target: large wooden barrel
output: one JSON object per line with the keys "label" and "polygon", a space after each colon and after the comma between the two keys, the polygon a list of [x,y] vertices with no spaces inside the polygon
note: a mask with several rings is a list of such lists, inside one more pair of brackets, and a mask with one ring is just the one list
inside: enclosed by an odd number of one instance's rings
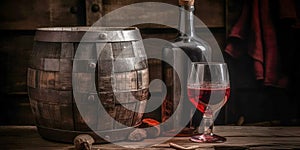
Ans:
{"label": "large wooden barrel", "polygon": [[[147,59],[139,30],[136,28],[109,28],[99,27],[95,28],[81,27],[54,27],[50,28],[40,28],[36,30],[34,45],[28,68],[27,81],[28,91],[32,110],[35,117],[36,124],[39,134],[46,139],[64,142],[72,142],[75,137],[80,134],[88,134],[92,135],[96,142],[99,143],[110,141],[118,141],[126,139],[126,137],[133,129],[129,127],[135,127],[139,125],[141,121],[148,97],[149,80]],[[99,103],[101,103],[105,110],[99,109]],[[75,102],[74,92],[79,94]],[[74,88],[74,83],[82,83]],[[94,132],[101,133],[101,137]],[[79,110],[80,107],[85,110]]]}

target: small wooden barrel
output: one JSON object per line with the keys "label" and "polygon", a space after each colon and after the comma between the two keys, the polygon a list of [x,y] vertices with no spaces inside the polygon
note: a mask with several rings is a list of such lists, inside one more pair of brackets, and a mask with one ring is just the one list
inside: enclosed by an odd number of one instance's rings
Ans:
{"label": "small wooden barrel", "polygon": [[[36,120],[36,124],[39,133],[43,138],[63,142],[72,142],[75,137],[80,134],[89,134],[93,136],[96,143],[100,143],[110,141],[118,141],[126,139],[128,134],[133,130],[128,127],[135,127],[140,125],[149,91],[149,84],[148,65],[140,33],[137,28],[103,28],[99,27],[95,28],[81,27],[54,27],[52,28],[41,28],[37,29],[35,37],[34,46],[30,60],[27,78],[28,91],[32,110]],[[80,86],[72,86],[72,80],[75,84],[80,83]],[[104,110],[99,109],[99,103],[106,109]],[[101,137],[96,135],[94,131],[101,133]],[[76,98],[73,93],[81,93]],[[79,111],[79,108],[85,109]]]}

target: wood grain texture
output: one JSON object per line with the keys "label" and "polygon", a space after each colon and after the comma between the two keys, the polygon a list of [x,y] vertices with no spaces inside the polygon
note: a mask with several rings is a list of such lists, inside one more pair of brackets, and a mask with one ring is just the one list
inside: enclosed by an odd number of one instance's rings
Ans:
{"label": "wood grain texture", "polygon": [[[224,19],[225,13],[224,1],[218,1],[200,0],[195,2],[195,16],[199,17],[207,27],[225,27]],[[147,20],[153,20],[153,18],[158,22],[164,22],[169,19],[173,17],[178,16],[177,12],[171,10],[163,13],[159,11],[156,12],[155,16],[151,15],[148,15],[144,8],[132,7],[124,14],[121,14],[112,18],[108,19],[109,24],[113,25],[118,26],[131,22],[137,19],[141,19],[150,18]],[[172,0],[164,0],[166,1],[158,0],[151,1],[147,0],[126,0],[122,1],[114,0],[103,0],[103,16],[119,8],[133,4],[137,3],[148,2],[158,2],[170,4],[175,6],[179,6],[178,1]],[[145,24],[139,27],[146,28],[166,28],[166,26],[154,24]],[[136,12],[140,12],[138,16]],[[148,5],[151,6],[151,4]]]}
{"label": "wood grain texture", "polygon": [[[57,0],[53,0],[45,2],[41,2],[36,0],[24,1],[18,1],[15,0],[11,1],[7,1],[1,2],[1,8],[0,15],[2,16],[0,28],[3,29],[8,29],[12,30],[16,29],[21,30],[33,30],[38,27],[53,26],[66,26],[87,25],[91,25],[101,17],[110,12],[120,7],[132,4],[139,2],[149,2],[149,0],[144,0],[140,1],[134,0],[119,1],[115,0],[89,0],[85,1],[77,0],[69,0],[63,1]],[[200,18],[207,26],[212,27],[224,27],[224,12],[223,1],[218,1],[200,0],[195,2],[195,12],[196,16]],[[165,1],[160,0],[156,0],[153,2],[161,2],[170,4],[178,6],[178,1],[173,1],[169,0]],[[164,15],[158,13],[157,18]],[[117,20],[123,21],[127,21],[120,18]],[[100,7],[96,9],[92,7]],[[18,10],[17,12],[11,10]],[[147,27],[154,27],[152,25]]]}
{"label": "wood grain texture", "polygon": [[102,1],[104,0],[87,0],[85,1],[86,11],[86,25],[92,25],[94,23],[103,16],[103,6]]}
{"label": "wood grain texture", "polygon": [[[219,135],[225,136],[228,140],[224,143],[212,144],[201,144],[199,149],[209,150],[214,149],[283,149],[300,149],[300,127],[269,127],[247,126],[215,126],[215,133]],[[67,144],[59,142],[55,142],[49,141],[44,139],[39,136],[35,126],[0,126],[0,149],[33,149],[31,148],[39,149],[74,149],[73,144]],[[153,150],[174,149],[169,147],[169,142],[175,143],[185,147],[192,146],[199,146],[199,143],[193,143],[188,140],[189,137],[179,137],[173,138],[167,141],[160,144],[150,145],[145,148],[142,148],[147,144],[154,142],[161,142],[165,137],[158,137],[156,138],[146,139],[140,142],[136,142],[118,143],[128,147],[127,148],[112,144],[94,144],[93,148],[116,150],[143,149]]]}
{"label": "wood grain texture", "polygon": [[[84,20],[83,22],[85,16],[82,15],[84,12],[82,1],[78,0],[63,0],[65,1],[57,0],[42,1],[36,0],[20,0],[22,1],[16,0],[7,0],[1,1],[0,10],[0,15],[2,19],[0,21],[0,29],[17,30],[33,30],[38,27],[51,26],[63,26],[80,25],[84,25]],[[71,11],[72,7],[74,9]]]}

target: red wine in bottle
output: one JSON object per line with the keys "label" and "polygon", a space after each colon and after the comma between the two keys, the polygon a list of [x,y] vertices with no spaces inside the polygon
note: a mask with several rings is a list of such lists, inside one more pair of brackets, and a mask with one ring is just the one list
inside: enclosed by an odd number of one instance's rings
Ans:
{"label": "red wine in bottle", "polygon": [[199,112],[196,118],[196,125],[193,125],[192,119],[186,123],[186,118],[192,118],[194,114],[192,113],[195,108],[189,101],[187,97],[187,88],[186,83],[189,70],[189,66],[191,61],[196,62],[202,62],[211,61],[211,49],[210,45],[200,38],[196,36],[194,28],[194,0],[179,0],[180,9],[179,28],[180,31],[178,36],[172,42],[172,44],[168,45],[163,51],[163,56],[164,60],[171,60],[167,63],[163,63],[162,67],[163,75],[163,79],[166,85],[167,89],[167,94],[165,99],[162,105],[162,122],[164,122],[170,118],[174,113],[175,111],[179,112],[173,118],[166,127],[165,131],[171,130],[185,126],[188,128],[194,128],[199,124],[201,120]]}

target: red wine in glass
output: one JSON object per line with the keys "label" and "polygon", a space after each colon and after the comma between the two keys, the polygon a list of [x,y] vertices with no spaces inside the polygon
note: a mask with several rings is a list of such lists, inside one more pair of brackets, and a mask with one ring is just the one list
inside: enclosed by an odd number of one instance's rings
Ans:
{"label": "red wine in glass", "polygon": [[[227,101],[230,94],[230,89],[229,87],[211,88],[198,88],[188,87],[188,97],[191,102],[200,112],[204,113],[209,103],[210,102],[210,105],[211,109],[220,109]],[[212,101],[208,101],[211,99]]]}

